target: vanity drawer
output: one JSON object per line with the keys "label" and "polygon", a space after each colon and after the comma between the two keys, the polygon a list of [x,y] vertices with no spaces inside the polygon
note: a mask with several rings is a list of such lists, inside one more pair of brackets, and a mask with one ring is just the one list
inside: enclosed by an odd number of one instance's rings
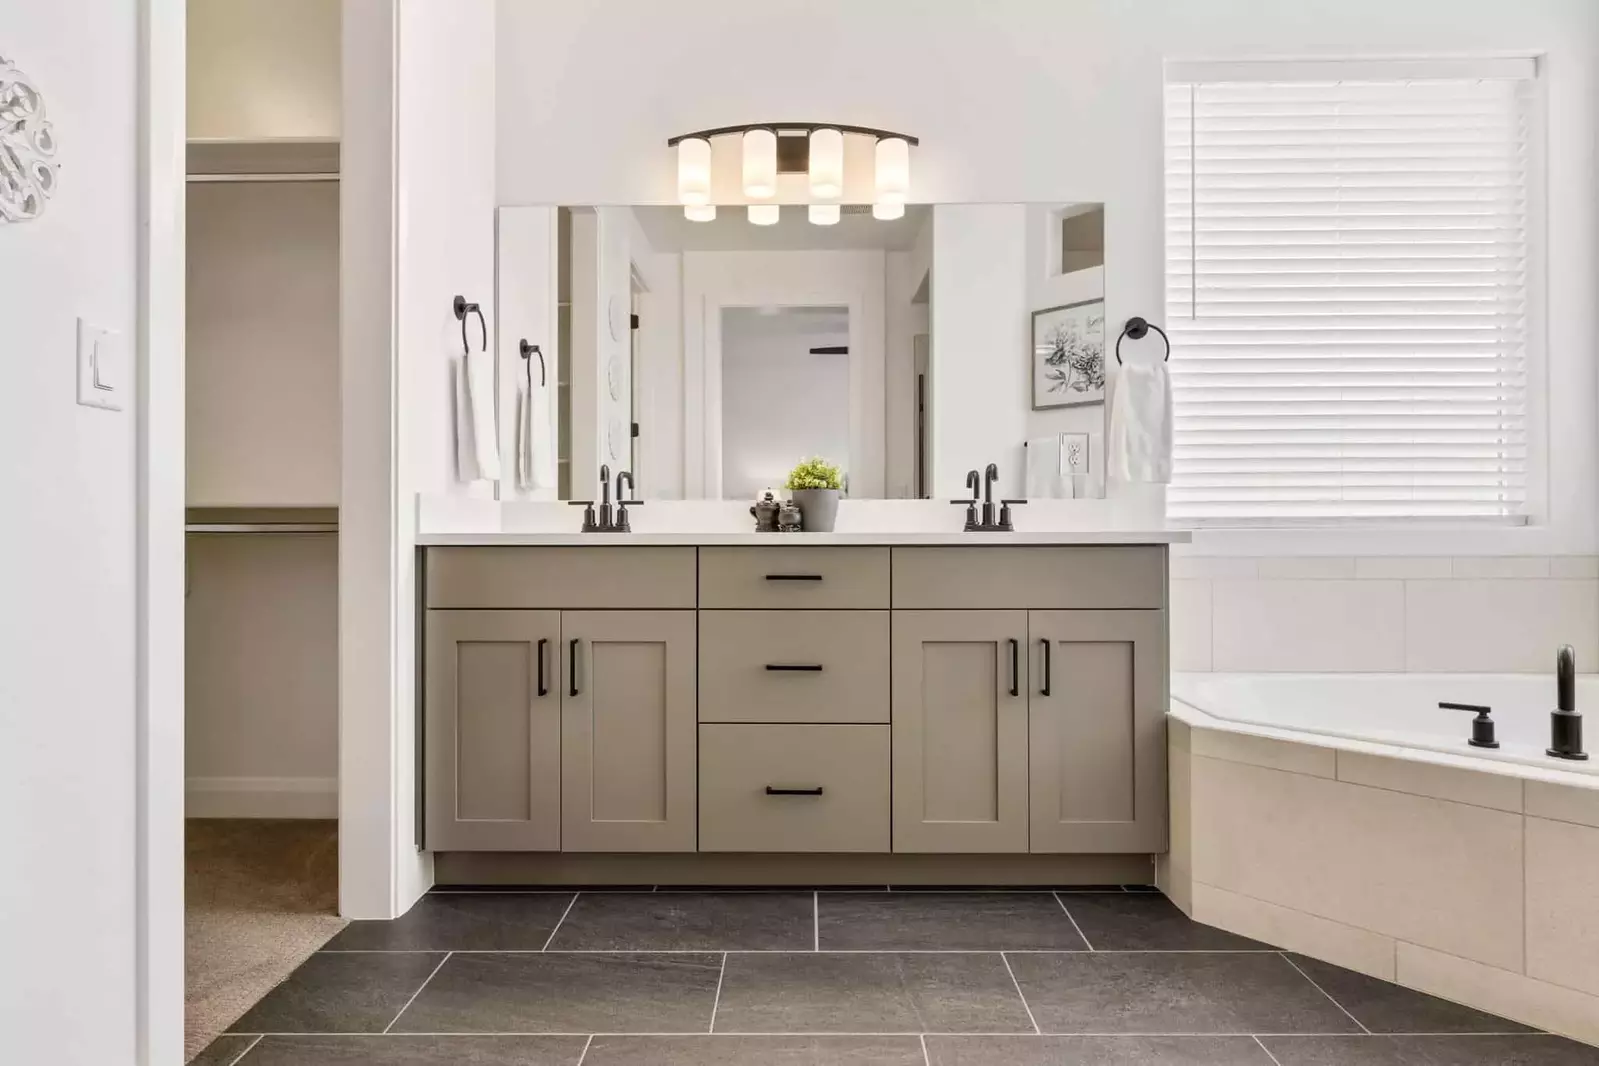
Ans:
{"label": "vanity drawer", "polygon": [[705,608],[885,609],[889,607],[890,550],[877,547],[786,547],[775,544],[771,546],[700,548],[700,607]]}
{"label": "vanity drawer", "polygon": [[1165,605],[1165,548],[1157,546],[975,546],[896,548],[892,549],[893,605],[895,609],[1162,609]]}
{"label": "vanity drawer", "polygon": [[885,723],[890,722],[889,617],[888,611],[706,611],[700,612],[699,717],[700,722]]}
{"label": "vanity drawer", "polygon": [[693,609],[695,605],[695,548],[668,547],[449,547],[428,549],[426,576],[427,608],[506,609],[548,608],[633,609]]}
{"label": "vanity drawer", "polygon": [[700,852],[890,852],[890,727],[886,725],[782,725],[718,724],[700,726],[699,781]]}

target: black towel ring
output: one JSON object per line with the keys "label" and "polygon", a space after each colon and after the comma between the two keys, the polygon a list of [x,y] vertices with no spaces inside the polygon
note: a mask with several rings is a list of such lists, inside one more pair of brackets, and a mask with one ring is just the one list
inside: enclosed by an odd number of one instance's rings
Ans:
{"label": "black towel ring", "polygon": [[488,347],[488,342],[486,320],[479,304],[475,302],[468,302],[462,296],[458,295],[453,300],[453,314],[461,324],[463,348],[466,355],[472,352],[468,339],[466,319],[468,315],[475,314],[480,324],[482,339],[482,350],[486,352]]}
{"label": "black towel ring", "polygon": [[529,392],[532,388],[531,377],[531,356],[537,355],[541,370],[540,387],[545,387],[547,383],[547,374],[545,360],[540,346],[531,344],[525,338],[519,341],[519,352],[524,361]]}
{"label": "black towel ring", "polygon": [[1123,338],[1130,337],[1136,341],[1144,338],[1149,330],[1153,330],[1159,334],[1165,344],[1165,354],[1162,361],[1169,361],[1171,350],[1169,338],[1164,331],[1158,326],[1148,322],[1143,318],[1135,316],[1127,320],[1115,346],[1115,354],[1118,364],[1121,365],[1120,345]]}

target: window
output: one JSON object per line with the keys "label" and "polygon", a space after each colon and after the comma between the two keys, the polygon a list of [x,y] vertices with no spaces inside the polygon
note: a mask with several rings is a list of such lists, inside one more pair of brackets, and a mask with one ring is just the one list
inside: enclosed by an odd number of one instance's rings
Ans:
{"label": "window", "polygon": [[1171,65],[1166,94],[1166,280],[1174,396],[1174,467],[1167,509],[1174,522],[1253,525],[1425,519],[1522,521],[1526,513],[1529,218],[1534,66],[1532,60],[1417,63],[1232,63]]}

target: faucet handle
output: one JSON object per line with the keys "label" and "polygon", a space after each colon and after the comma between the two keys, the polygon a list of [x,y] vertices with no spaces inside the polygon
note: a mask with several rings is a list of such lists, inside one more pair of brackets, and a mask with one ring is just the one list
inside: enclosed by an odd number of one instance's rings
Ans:
{"label": "faucet handle", "polygon": [[1013,531],[1014,529],[1011,512],[1011,507],[1025,505],[1028,501],[1024,499],[1005,499],[1001,501],[1002,505],[999,518],[999,526],[1002,531]]}
{"label": "faucet handle", "polygon": [[576,507],[580,506],[585,508],[583,516],[582,532],[594,532],[599,529],[594,507],[594,500],[569,500],[567,505]]}
{"label": "faucet handle", "polygon": [[1447,702],[1439,702],[1439,709],[1464,711],[1478,715],[1472,722],[1472,736],[1468,743],[1473,746],[1484,748],[1496,748],[1500,746],[1495,737],[1495,722],[1490,718],[1491,710],[1490,706]]}

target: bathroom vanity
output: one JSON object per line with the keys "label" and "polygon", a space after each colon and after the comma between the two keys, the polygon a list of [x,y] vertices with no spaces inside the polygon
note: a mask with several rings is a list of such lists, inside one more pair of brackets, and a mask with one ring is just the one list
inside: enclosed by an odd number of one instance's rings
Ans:
{"label": "bathroom vanity", "polygon": [[1150,880],[1150,855],[1166,850],[1167,544],[1182,534],[690,534],[433,536],[424,550],[424,847],[436,854],[440,882],[761,883],[1052,883]]}

